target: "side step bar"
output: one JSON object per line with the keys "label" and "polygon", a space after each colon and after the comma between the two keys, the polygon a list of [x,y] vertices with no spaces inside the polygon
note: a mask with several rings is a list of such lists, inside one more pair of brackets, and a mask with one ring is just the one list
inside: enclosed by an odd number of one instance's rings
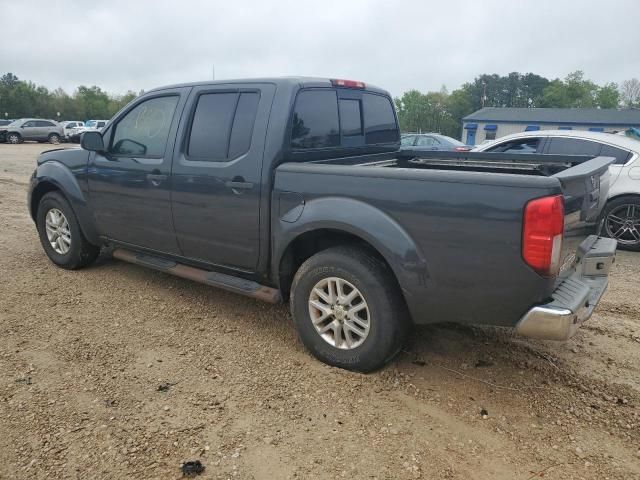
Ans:
{"label": "side step bar", "polygon": [[167,273],[183,278],[254,298],[271,303],[278,303],[282,302],[280,292],[276,289],[262,285],[252,281],[220,273],[204,270],[146,254],[138,253],[119,248],[112,252],[114,258]]}

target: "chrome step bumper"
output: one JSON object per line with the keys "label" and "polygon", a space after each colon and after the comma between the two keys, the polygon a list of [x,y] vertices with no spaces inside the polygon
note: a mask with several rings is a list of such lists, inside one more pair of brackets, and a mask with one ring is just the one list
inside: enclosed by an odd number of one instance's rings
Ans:
{"label": "chrome step bumper", "polygon": [[612,239],[598,237],[594,235],[584,240],[578,249],[576,263],[571,274],[563,279],[552,294],[552,302],[532,307],[520,320],[515,327],[518,334],[528,337],[542,339],[564,341],[573,336],[582,323],[589,319],[608,285],[608,278],[611,267],[615,260],[617,242]]}

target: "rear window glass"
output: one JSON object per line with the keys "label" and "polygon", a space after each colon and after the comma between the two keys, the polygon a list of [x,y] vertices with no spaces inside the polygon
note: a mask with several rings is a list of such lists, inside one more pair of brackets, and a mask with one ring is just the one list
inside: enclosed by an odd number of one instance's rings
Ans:
{"label": "rear window glass", "polygon": [[601,156],[617,158],[615,164],[625,164],[631,156],[631,152],[615,147],[603,144],[602,149],[600,153]]}
{"label": "rear window glass", "polygon": [[600,154],[601,144],[596,142],[573,138],[552,138],[550,144],[548,151],[549,154],[570,155],[576,155],[597,156]]}
{"label": "rear window glass", "polygon": [[379,95],[363,93],[363,106],[365,122],[365,144],[393,143],[399,141],[399,134],[391,101],[386,97]]}
{"label": "rear window glass", "polygon": [[340,145],[337,95],[334,90],[303,90],[298,93],[294,109],[291,142],[292,147],[298,149],[335,147]]}
{"label": "rear window glass", "polygon": [[362,130],[361,105],[359,100],[349,99],[339,99],[339,107],[341,131],[343,136],[359,136],[363,134]]}

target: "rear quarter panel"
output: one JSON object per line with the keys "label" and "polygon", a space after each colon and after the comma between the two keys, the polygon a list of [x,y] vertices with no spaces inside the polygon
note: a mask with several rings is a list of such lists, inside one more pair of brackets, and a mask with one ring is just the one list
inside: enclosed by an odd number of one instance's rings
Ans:
{"label": "rear quarter panel", "polygon": [[[409,170],[396,168],[335,166],[304,164],[283,164],[276,171],[274,197],[283,192],[298,192],[304,199],[304,209],[296,222],[283,221],[276,212],[273,217],[274,258],[278,259],[288,243],[302,233],[332,223],[345,225],[349,232],[359,235],[377,248],[393,269],[400,284],[415,323],[429,323],[449,321],[498,325],[514,325],[530,305],[545,301],[554,288],[554,280],[542,278],[530,269],[521,259],[521,232],[523,207],[531,198],[560,193],[559,182],[553,178],[515,175],[489,175],[473,172],[456,172]],[[335,213],[313,207],[332,198]],[[388,235],[394,228],[399,229],[402,234]]]}

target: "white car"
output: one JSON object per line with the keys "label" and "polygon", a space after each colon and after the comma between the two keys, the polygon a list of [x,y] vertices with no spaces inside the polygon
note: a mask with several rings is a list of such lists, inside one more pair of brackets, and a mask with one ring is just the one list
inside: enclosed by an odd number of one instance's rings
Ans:
{"label": "white car", "polygon": [[109,120],[89,120],[81,126],[76,127],[71,130],[69,136],[69,140],[73,142],[79,142],[81,134],[87,131],[101,131],[105,127]]}
{"label": "white car", "polygon": [[508,135],[491,142],[477,146],[472,151],[483,152],[532,153],[545,154],[565,154],[616,157],[616,162],[610,167],[611,181],[607,203],[603,212],[604,225],[603,234],[616,239],[620,249],[640,251],[640,141],[630,137],[607,133],[569,130],[541,130]]}
{"label": "white car", "polygon": [[60,124],[63,128],[63,136],[65,141],[69,141],[70,136],[74,128],[84,127],[84,122],[80,121],[62,121],[64,122],[60,122]]}

